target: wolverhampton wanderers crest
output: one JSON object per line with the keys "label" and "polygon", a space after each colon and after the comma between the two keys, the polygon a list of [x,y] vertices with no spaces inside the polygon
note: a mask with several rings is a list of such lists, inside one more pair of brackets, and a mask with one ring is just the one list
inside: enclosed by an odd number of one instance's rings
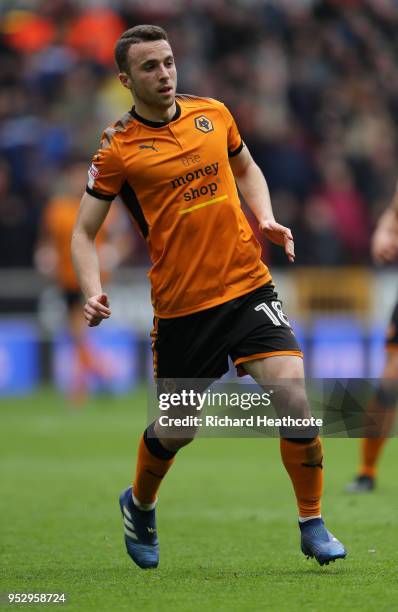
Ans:
{"label": "wolverhampton wanderers crest", "polygon": [[195,127],[199,130],[205,133],[207,133],[213,131],[214,129],[213,125],[211,120],[206,117],[205,115],[200,115],[202,116],[197,117],[194,119],[195,123]]}

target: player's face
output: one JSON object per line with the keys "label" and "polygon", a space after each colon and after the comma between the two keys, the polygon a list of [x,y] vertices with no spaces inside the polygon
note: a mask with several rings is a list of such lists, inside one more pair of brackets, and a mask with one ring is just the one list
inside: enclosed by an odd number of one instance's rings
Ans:
{"label": "player's face", "polygon": [[173,54],[170,46],[167,41],[163,40],[157,41],[149,41],[131,45],[128,53],[129,71],[124,82],[121,74],[120,79],[123,84],[131,90],[136,101],[138,100],[150,107],[163,108],[168,108],[174,104],[175,99],[177,76]]}

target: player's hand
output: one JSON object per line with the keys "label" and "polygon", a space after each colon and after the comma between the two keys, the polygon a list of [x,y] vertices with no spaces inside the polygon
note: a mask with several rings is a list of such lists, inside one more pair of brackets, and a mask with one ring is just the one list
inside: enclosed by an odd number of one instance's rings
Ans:
{"label": "player's hand", "polygon": [[87,322],[90,327],[98,326],[103,319],[107,319],[110,317],[111,313],[109,306],[109,300],[107,294],[101,294],[99,295],[90,297],[87,301],[84,307],[84,316]]}
{"label": "player's hand", "polygon": [[378,228],[375,232],[372,238],[371,249],[372,255],[375,261],[380,264],[387,263],[391,263],[398,259],[398,234],[390,228]]}
{"label": "player's hand", "polygon": [[290,229],[280,224],[275,221],[268,221],[260,223],[260,229],[267,237],[273,243],[284,247],[285,252],[288,258],[289,262],[293,263],[295,259],[294,247],[294,243],[292,234]]}

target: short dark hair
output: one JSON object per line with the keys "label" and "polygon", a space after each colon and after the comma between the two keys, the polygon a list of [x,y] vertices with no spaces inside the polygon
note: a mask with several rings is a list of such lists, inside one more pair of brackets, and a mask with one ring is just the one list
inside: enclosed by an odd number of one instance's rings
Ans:
{"label": "short dark hair", "polygon": [[115,46],[115,60],[120,72],[128,72],[128,64],[127,57],[129,49],[132,44],[137,44],[141,42],[163,40],[169,41],[166,31],[161,27],[153,25],[137,25],[125,31],[118,40]]}

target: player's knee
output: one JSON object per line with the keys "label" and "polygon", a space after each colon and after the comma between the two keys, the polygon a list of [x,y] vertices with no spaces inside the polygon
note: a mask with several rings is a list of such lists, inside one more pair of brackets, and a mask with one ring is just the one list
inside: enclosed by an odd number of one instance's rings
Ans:
{"label": "player's knee", "polygon": [[282,417],[283,424],[280,428],[280,437],[304,443],[313,441],[319,434],[319,429],[315,424],[315,420],[312,416],[310,407],[304,385],[298,382],[284,387],[282,392],[277,394],[277,404],[273,401],[279,417]]}
{"label": "player's knee", "polygon": [[382,408],[387,409],[392,409],[396,406],[398,399],[398,381],[382,381],[377,389],[375,394],[375,398],[377,402]]}
{"label": "player's knee", "polygon": [[310,408],[305,387],[302,381],[287,381],[282,384],[278,384],[274,391],[273,398],[273,404],[279,413],[292,416],[301,417],[305,417],[310,415]]}

